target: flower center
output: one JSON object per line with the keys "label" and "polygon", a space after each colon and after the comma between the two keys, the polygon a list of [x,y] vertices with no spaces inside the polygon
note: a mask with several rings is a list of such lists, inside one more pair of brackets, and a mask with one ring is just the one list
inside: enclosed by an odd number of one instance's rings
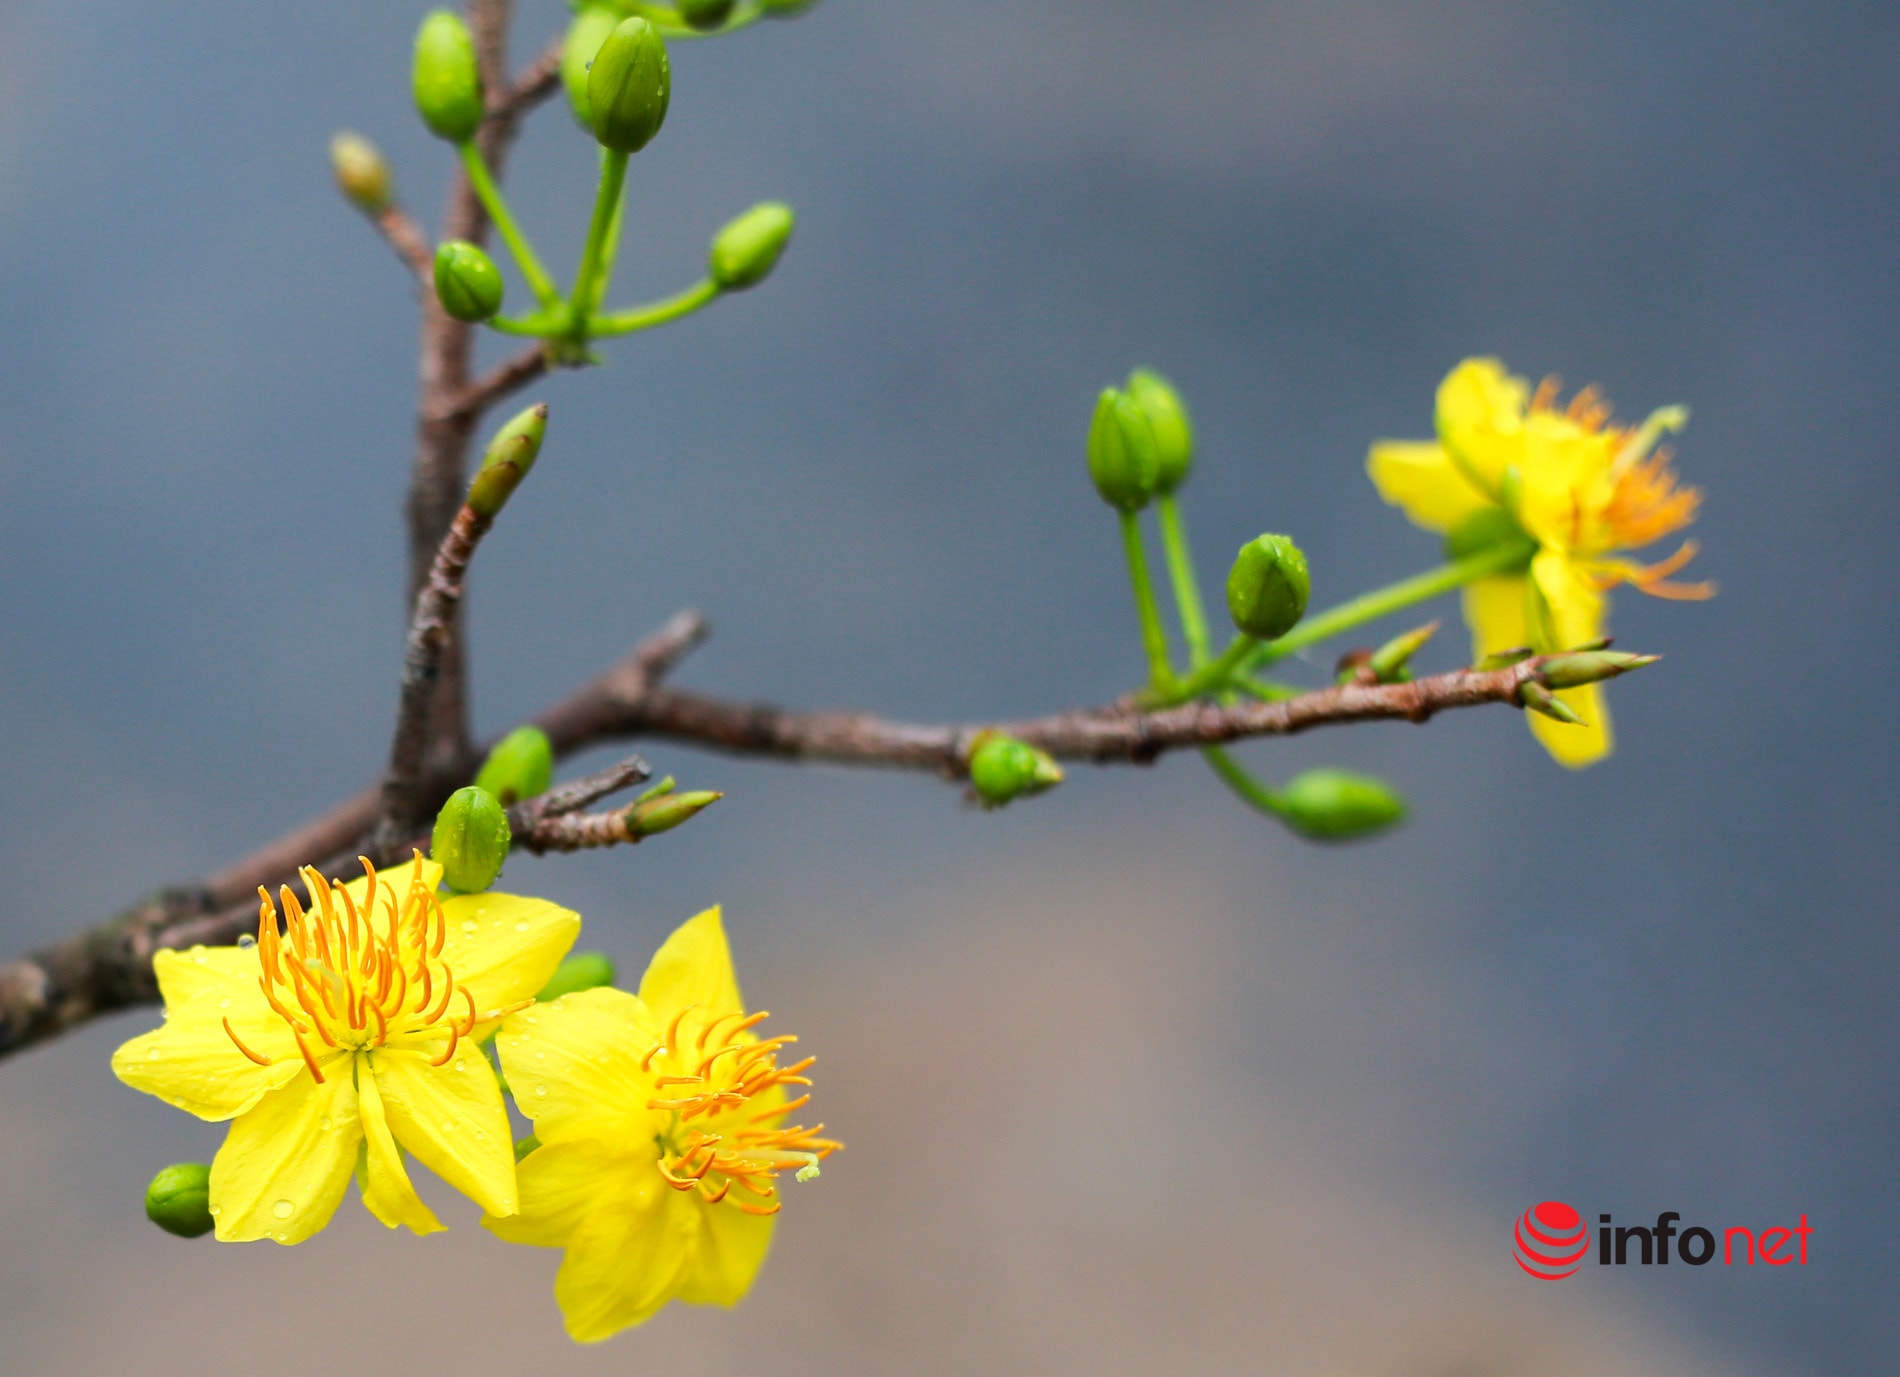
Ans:
{"label": "flower center", "polygon": [[656,1073],[653,1083],[660,1094],[647,1103],[650,1110],[671,1111],[666,1129],[656,1136],[659,1172],[677,1191],[697,1191],[709,1204],[726,1203],[752,1215],[774,1215],[781,1205],[774,1182],[781,1170],[793,1170],[800,1181],[816,1176],[818,1162],[844,1145],[818,1136],[825,1126],[780,1125],[785,1116],[809,1102],[809,1093],[787,1101],[782,1087],[807,1087],[813,1083],[804,1074],[816,1061],[811,1056],[780,1067],[778,1053],[798,1039],[790,1034],[759,1040],[749,1031],[769,1016],[766,1012],[700,1021],[696,1034],[687,1025],[691,1007],[675,1017],[664,1038],[644,1056],[641,1069]]}
{"label": "flower center", "polygon": [[[367,881],[361,908],[345,887],[331,884],[310,866],[300,870],[312,905],[306,910],[288,886],[280,888],[283,920],[262,886],[256,948],[261,970],[258,986],[274,1011],[285,1020],[315,1080],[325,1080],[317,1059],[321,1047],[354,1051],[385,1045],[392,1036],[443,1028],[448,1040],[433,1065],[444,1065],[478,1021],[475,999],[441,958],[447,936],[446,921],[433,890],[424,882],[419,852],[404,884],[390,884],[363,858]],[[245,1045],[226,1018],[225,1029],[240,1051],[261,1065],[271,1060]]]}

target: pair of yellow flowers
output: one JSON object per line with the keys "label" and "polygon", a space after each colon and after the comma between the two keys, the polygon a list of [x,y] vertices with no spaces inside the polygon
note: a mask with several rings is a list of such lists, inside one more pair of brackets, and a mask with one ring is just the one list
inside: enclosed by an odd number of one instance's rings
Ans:
{"label": "pair of yellow flowers", "polygon": [[[399,869],[337,885],[306,868],[307,907],[282,889],[283,918],[263,890],[255,943],[157,954],[153,963],[167,1012],[163,1026],[118,1048],[113,1069],[127,1084],[231,1129],[210,1170],[210,1208],[219,1240],[301,1242],[329,1222],[353,1174],[368,1209],[385,1224],[427,1234],[442,1227],[410,1183],[404,1150],[485,1209],[484,1226],[507,1241],[566,1249],[555,1290],[573,1338],[592,1342],[646,1319],[670,1299],[731,1306],[747,1291],[771,1241],[782,1170],[807,1179],[837,1144],[784,1119],[804,1103],[810,1059],[780,1065],[791,1036],[761,1037],[755,1030],[766,1014],[746,1014],[717,908],[691,919],[661,946],[635,995],[605,987],[534,1002],[579,933],[579,915],[539,899],[500,894],[438,896],[441,867],[419,856]],[[533,1121],[532,1149],[518,1162],[501,1088],[481,1044],[492,1034],[519,1110]]]}

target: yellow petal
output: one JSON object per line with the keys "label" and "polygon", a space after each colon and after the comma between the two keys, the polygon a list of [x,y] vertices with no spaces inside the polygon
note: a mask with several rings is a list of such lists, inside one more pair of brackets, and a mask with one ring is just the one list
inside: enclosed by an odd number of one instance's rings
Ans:
{"label": "yellow petal", "polygon": [[681,1010],[692,1008],[697,1011],[696,1023],[743,1012],[743,1005],[721,919],[721,908],[714,906],[681,925],[660,948],[644,973],[639,994],[663,1029]]}
{"label": "yellow petal", "polygon": [[[227,1009],[222,1007],[223,995],[202,993],[168,1010],[160,1028],[124,1043],[113,1053],[112,1068],[123,1082],[203,1119],[219,1122],[243,1114],[270,1093],[308,1073],[286,1023],[269,1008],[253,982],[247,997],[239,989]],[[228,1016],[238,1037],[257,1054],[270,1058],[269,1066],[260,1065],[242,1053],[222,1024]]]}
{"label": "yellow petal", "polygon": [[[433,859],[412,856],[377,872],[379,893],[393,893],[400,904],[406,897],[415,879],[419,874],[424,888],[433,893],[441,883],[442,866]],[[368,874],[360,874],[342,886],[360,911],[365,905],[368,883]],[[379,898],[377,907],[380,914],[385,901]]]}
{"label": "yellow petal", "polygon": [[[1543,550],[1532,561],[1531,576],[1545,614],[1547,643],[1539,645],[1539,650],[1561,650],[1592,642],[1601,636],[1607,600],[1582,571],[1559,552]],[[1538,714],[1529,714],[1532,732],[1556,761],[1570,768],[1583,768],[1609,755],[1614,745],[1607,700],[1599,683],[1559,691],[1556,696],[1583,718],[1583,726],[1564,724]]]}
{"label": "yellow petal", "polygon": [[235,1000],[245,994],[262,1003],[257,987],[261,969],[255,946],[243,948],[233,946],[211,947],[199,945],[184,951],[161,950],[153,954],[153,966],[161,996],[168,1009],[179,1007],[193,999],[209,993]]}
{"label": "yellow petal", "polygon": [[574,1138],[601,1137],[616,1141],[650,1140],[652,1112],[646,1106],[659,1093],[641,1063],[663,1034],[642,1000],[622,990],[602,987],[574,993],[505,1019],[495,1041],[518,1108],[534,1121],[536,1135],[545,1143]]}
{"label": "yellow petal", "polygon": [[693,1201],[703,1216],[693,1257],[678,1282],[677,1295],[684,1302],[731,1307],[746,1294],[766,1257],[777,1220],[776,1216],[756,1216],[725,1205],[707,1205],[702,1201]]}
{"label": "yellow petal", "polygon": [[511,1128],[492,1069],[479,1047],[464,1041],[449,1062],[439,1068],[428,1063],[435,1050],[426,1053],[393,1045],[368,1054],[363,1068],[365,1077],[373,1076],[394,1139],[441,1178],[494,1215],[513,1214],[517,1203]]}
{"label": "yellow petal", "polygon": [[519,1212],[508,1217],[484,1216],[483,1225],[504,1241],[535,1246],[564,1247],[583,1219],[624,1193],[639,1171],[658,1174],[652,1152],[638,1162],[625,1147],[594,1139],[542,1144],[517,1166]]}
{"label": "yellow petal", "polygon": [[565,1319],[568,1334],[577,1342],[597,1342],[648,1318],[672,1298],[677,1280],[688,1261],[697,1223],[695,1202],[668,1186],[655,1174],[650,1183],[636,1183],[634,1192],[589,1215],[572,1233],[556,1282],[555,1293]]}
{"label": "yellow petal", "polygon": [[1566,724],[1536,713],[1527,714],[1532,733],[1558,763],[1573,769],[1586,767],[1604,758],[1613,750],[1613,737],[1606,697],[1597,683],[1576,688],[1557,691],[1556,696],[1583,718],[1583,726]]}
{"label": "yellow petal", "polygon": [[1400,507],[1414,524],[1431,531],[1443,533],[1474,512],[1492,504],[1452,463],[1443,445],[1435,442],[1381,441],[1372,445],[1367,462],[1368,473],[1385,503]]}
{"label": "yellow petal", "polygon": [[358,1078],[361,1124],[366,1145],[361,1182],[364,1203],[373,1215],[391,1229],[405,1224],[419,1236],[444,1229],[414,1190],[390,1129],[376,1076],[366,1069]]}
{"label": "yellow petal", "polygon": [[489,892],[450,897],[442,905],[448,935],[441,958],[453,972],[456,984],[471,990],[481,1014],[529,998],[545,985],[581,931],[579,914],[540,899]]}
{"label": "yellow petal", "polygon": [[1474,663],[1488,656],[1510,650],[1531,648],[1531,637],[1526,618],[1527,579],[1514,575],[1477,580],[1466,587],[1463,597],[1464,616],[1472,634],[1472,653]]}
{"label": "yellow petal", "polygon": [[361,1133],[357,1099],[348,1061],[339,1061],[320,1085],[306,1075],[270,1094],[236,1120],[211,1166],[209,1205],[216,1219],[216,1237],[223,1241],[248,1241],[265,1238],[292,1245],[314,1234],[329,1221],[341,1199],[357,1156]]}
{"label": "yellow petal", "polygon": [[1476,358],[1463,361],[1441,382],[1436,399],[1436,426],[1440,440],[1452,453],[1453,459],[1474,473],[1480,482],[1495,492],[1507,467],[1523,465],[1524,425],[1530,394],[1525,380],[1511,376],[1496,358]]}

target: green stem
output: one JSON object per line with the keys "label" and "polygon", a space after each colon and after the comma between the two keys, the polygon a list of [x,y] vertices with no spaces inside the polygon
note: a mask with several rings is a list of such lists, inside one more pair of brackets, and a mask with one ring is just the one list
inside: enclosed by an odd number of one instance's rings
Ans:
{"label": "green stem", "polygon": [[[625,211],[625,191],[616,198],[613,211],[607,230],[601,257],[601,264],[593,291],[584,303],[577,302],[577,308],[590,318],[598,311],[608,291],[616,263]],[[603,160],[610,152],[603,149]]]}
{"label": "green stem", "polygon": [[1171,695],[1175,692],[1176,682],[1169,660],[1165,635],[1155,600],[1137,515],[1134,511],[1122,510],[1119,515],[1125,555],[1140,625],[1144,651],[1149,665],[1151,686],[1156,693]]}
{"label": "green stem", "polygon": [[1216,775],[1242,800],[1263,813],[1278,816],[1283,810],[1279,798],[1258,781],[1223,749],[1216,746],[1202,748],[1203,758]]}
{"label": "green stem", "polygon": [[1227,685],[1233,675],[1243,669],[1261,643],[1255,638],[1239,632],[1218,658],[1201,666],[1179,685],[1175,701],[1183,701],[1215,691]]}
{"label": "green stem", "polygon": [[707,279],[671,297],[633,309],[594,317],[589,326],[589,334],[595,338],[627,334],[665,324],[693,313],[709,304],[721,295],[719,288],[711,280]]}
{"label": "green stem", "polygon": [[1278,682],[1258,679],[1237,671],[1229,677],[1228,686],[1262,701],[1272,702],[1289,700],[1301,696],[1303,690]]}
{"label": "green stem", "polygon": [[559,290],[542,266],[512,216],[475,143],[471,140],[459,145],[458,150],[469,183],[530,287],[544,308],[554,305],[560,300]]}
{"label": "green stem", "polygon": [[1157,509],[1164,550],[1180,621],[1192,668],[1198,669],[1206,663],[1209,651],[1207,624],[1194,567],[1179,507],[1172,492],[1158,497]]}
{"label": "green stem", "polygon": [[589,328],[589,303],[597,300],[598,281],[608,252],[608,243],[624,187],[629,155],[623,151],[608,149],[604,151],[596,198],[571,298],[574,310],[574,328],[577,340],[585,337]]}

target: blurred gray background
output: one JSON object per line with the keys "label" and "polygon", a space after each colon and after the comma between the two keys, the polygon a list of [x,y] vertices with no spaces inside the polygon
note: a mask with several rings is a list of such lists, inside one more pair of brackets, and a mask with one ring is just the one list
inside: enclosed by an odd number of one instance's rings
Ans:
{"label": "blurred gray background", "polygon": [[[510,866],[507,884],[572,903],[632,975],[674,922],[723,900],[750,998],[821,1054],[818,1107],[852,1149],[795,1197],[756,1292],[733,1314],[677,1308],[599,1350],[568,1347],[549,1296],[555,1256],[492,1243],[437,1182],[423,1187],[456,1227],[429,1240],[389,1237],[349,1200],[328,1235],[292,1251],[178,1243],[144,1223],[138,1193],[157,1165],[212,1152],[221,1133],[116,1084],[107,1054],[154,1015],[130,1013],[0,1066],[0,1366],[9,1372],[334,1372],[336,1360],[466,1371],[1100,1372],[1876,1374],[1896,1348],[1895,729],[1897,11],[1887,5],[831,0],[803,20],[677,49],[669,127],[635,165],[620,298],[646,299],[692,280],[711,229],[757,198],[794,202],[799,235],[769,285],[537,389],[556,409],[546,461],[477,565],[473,627],[479,724],[501,730],[609,660],[679,605],[705,608],[718,632],[681,681],[734,693],[932,718],[1018,714],[1113,696],[1140,668],[1112,521],[1086,486],[1080,446],[1093,389],[1146,362],[1178,379],[1203,437],[1187,514],[1210,580],[1262,528],[1296,534],[1325,603],[1431,562],[1435,544],[1379,504],[1361,470],[1370,438],[1427,434],[1433,386],[1467,353],[1605,386],[1626,415],[1679,399],[1696,408],[1679,464],[1708,494],[1697,573],[1723,586],[1703,607],[1617,597],[1616,633],[1669,662],[1614,688],[1621,752],[1581,776],[1551,765],[1507,711],[1333,733],[1246,752],[1271,777],[1327,762],[1383,773],[1413,798],[1415,820],[1380,844],[1315,850],[1238,807],[1192,758],[1076,776],[1047,800],[980,816],[930,779],[746,764],[654,746],[655,764],[731,796],[698,823],[638,852]],[[393,259],[330,189],[324,140],[348,125],[385,146],[409,202],[433,221],[448,161],[407,107],[407,51],[420,6],[7,1],[0,27],[0,942],[9,952],[106,916],[156,883],[203,874],[362,784],[385,753],[399,639],[399,507],[413,401],[414,305]],[[1549,1196],[1632,1223],[1672,1208],[1694,1224],[1814,1224],[1807,1268],[1589,1269],[1558,1287],[1527,1282],[1508,1256],[1512,1217]],[[547,255],[571,264],[591,191],[592,150],[558,106],[538,116],[515,158],[515,202]],[[553,0],[532,0],[517,31],[523,57],[562,22]]]}

